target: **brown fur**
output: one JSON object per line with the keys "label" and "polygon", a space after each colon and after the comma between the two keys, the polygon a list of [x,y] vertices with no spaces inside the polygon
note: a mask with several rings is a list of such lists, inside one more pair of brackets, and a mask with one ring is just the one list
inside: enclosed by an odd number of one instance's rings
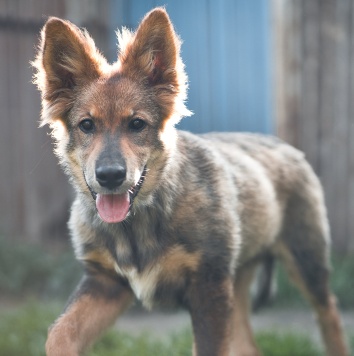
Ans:
{"label": "brown fur", "polygon": [[[42,124],[49,124],[53,130],[57,155],[77,192],[69,224],[76,255],[85,265],[86,275],[69,302],[65,311],[50,330],[46,347],[48,355],[77,355],[85,350],[131,301],[133,294],[148,307],[158,304],[179,305],[189,310],[194,328],[194,355],[259,355],[248,321],[248,289],[254,270],[263,258],[280,257],[296,283],[308,298],[318,316],[328,355],[335,356],[347,355],[338,312],[328,285],[329,231],[322,190],[318,180],[300,152],[277,139],[253,134],[210,134],[198,136],[176,130],[174,126],[181,118],[190,114],[185,105],[187,80],[180,54],[180,42],[164,9],[158,8],[147,14],[135,33],[124,30],[119,35],[119,53],[117,62],[110,66],[98,51],[88,34],[67,21],[51,18],[44,27],[37,57],[34,63],[36,70],[35,81],[42,94]],[[129,213],[117,222],[103,222],[96,209],[97,196],[127,197],[128,191],[132,200]],[[98,178],[98,168],[118,168],[125,174],[119,184],[109,187]]]}

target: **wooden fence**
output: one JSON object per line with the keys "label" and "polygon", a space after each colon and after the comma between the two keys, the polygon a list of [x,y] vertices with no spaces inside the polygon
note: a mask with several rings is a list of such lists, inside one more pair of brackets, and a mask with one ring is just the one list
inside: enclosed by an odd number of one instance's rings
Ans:
{"label": "wooden fence", "polygon": [[40,96],[32,82],[32,70],[29,63],[34,57],[39,32],[47,16],[58,16],[70,19],[80,25],[87,27],[105,50],[109,50],[107,29],[100,19],[107,18],[109,0],[89,0],[72,1],[54,0],[35,0],[31,1],[1,0],[0,5],[0,150],[1,157],[0,172],[0,233],[8,238],[22,238],[33,241],[41,241],[47,238],[62,238],[67,236],[66,225],[71,197],[70,190],[66,179],[57,164],[57,160],[52,153],[52,144],[46,128],[38,129],[40,106]]}
{"label": "wooden fence", "polygon": [[[345,251],[354,249],[354,240],[352,234],[354,227],[354,19],[354,2],[350,0],[268,0],[273,4],[274,24],[274,43],[275,105],[278,131],[281,136],[306,152],[308,158],[320,176],[325,188],[332,228],[334,244],[337,250]],[[112,38],[113,28],[109,28],[106,20],[112,18],[110,11],[113,0],[33,0],[29,1],[11,0],[0,0],[0,158],[0,233],[10,238],[23,238],[34,241],[66,237],[66,224],[71,198],[70,188],[53,155],[51,140],[46,129],[38,129],[40,105],[39,94],[31,83],[32,73],[29,63],[33,58],[40,28],[48,15],[64,17],[88,29],[108,57],[113,59],[115,50]],[[131,6],[130,1],[117,1],[118,6]]]}
{"label": "wooden fence", "polygon": [[354,249],[353,233],[354,229],[354,2],[350,0],[273,0],[274,18],[274,51],[276,55],[275,62],[276,105],[277,123],[279,135],[305,152],[309,160],[319,175],[324,186],[331,225],[333,242],[336,249],[343,252]]}

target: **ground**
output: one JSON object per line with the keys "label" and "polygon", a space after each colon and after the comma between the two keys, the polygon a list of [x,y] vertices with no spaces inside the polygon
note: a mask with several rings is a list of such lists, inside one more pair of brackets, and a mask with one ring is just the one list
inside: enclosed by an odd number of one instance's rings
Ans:
{"label": "ground", "polygon": [[[178,332],[191,325],[188,313],[183,311],[173,312],[168,312],[156,311],[150,312],[133,309],[120,317],[116,324],[117,330],[124,331],[133,336],[138,336],[144,333],[148,333],[159,339],[166,339],[173,333]],[[279,333],[284,332],[294,332],[309,336],[318,344],[322,345],[319,332],[314,315],[309,309],[299,308],[283,309],[271,308],[267,308],[251,316],[252,327],[255,332],[272,331]],[[344,330],[354,330],[354,311],[346,311],[342,314],[343,322]]]}

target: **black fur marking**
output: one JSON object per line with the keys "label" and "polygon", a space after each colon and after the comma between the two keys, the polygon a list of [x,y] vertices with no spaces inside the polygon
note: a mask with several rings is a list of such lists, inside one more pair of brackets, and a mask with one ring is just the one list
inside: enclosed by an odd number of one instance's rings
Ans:
{"label": "black fur marking", "polygon": [[93,199],[96,200],[97,196],[97,193],[93,191],[93,190],[89,185],[86,179],[85,173],[83,171],[83,175],[86,185],[89,190],[91,194]]}
{"label": "black fur marking", "polygon": [[182,277],[180,279],[180,283],[176,283],[176,281],[170,282],[163,281],[159,281],[156,287],[154,295],[154,302],[161,307],[173,308],[180,307],[186,307],[186,293],[187,287],[190,282],[190,278],[187,272],[177,271]]}

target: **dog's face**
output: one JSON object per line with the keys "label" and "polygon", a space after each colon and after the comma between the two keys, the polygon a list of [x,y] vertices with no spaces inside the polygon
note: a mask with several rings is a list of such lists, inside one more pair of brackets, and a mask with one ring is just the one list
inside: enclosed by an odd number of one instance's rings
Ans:
{"label": "dog's face", "polygon": [[186,77],[179,53],[180,42],[164,9],[155,9],[144,18],[135,34],[125,30],[118,36],[120,50],[117,62],[110,66],[98,51],[89,35],[69,22],[54,18],[49,19],[42,32],[42,39],[37,58],[34,65],[37,70],[36,82],[42,93],[42,124],[50,123],[57,145],[57,154],[71,177],[77,190],[81,193],[94,196],[100,217],[107,222],[118,222],[125,219],[134,201],[146,202],[151,194],[174,146],[174,125],[181,117],[189,114],[184,105],[186,94]]}

